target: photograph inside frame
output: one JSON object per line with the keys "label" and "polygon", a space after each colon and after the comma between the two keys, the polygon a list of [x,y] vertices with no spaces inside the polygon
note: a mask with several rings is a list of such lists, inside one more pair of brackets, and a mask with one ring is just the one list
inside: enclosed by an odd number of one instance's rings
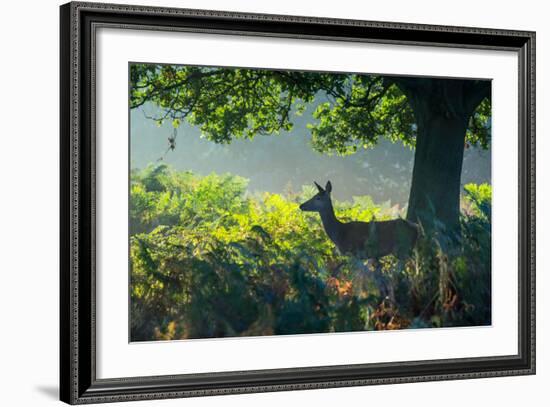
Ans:
{"label": "photograph inside frame", "polygon": [[130,152],[129,185],[129,263],[130,341],[145,341],[475,326],[491,325],[491,80],[450,78],[187,65],[129,63],[129,134]]}

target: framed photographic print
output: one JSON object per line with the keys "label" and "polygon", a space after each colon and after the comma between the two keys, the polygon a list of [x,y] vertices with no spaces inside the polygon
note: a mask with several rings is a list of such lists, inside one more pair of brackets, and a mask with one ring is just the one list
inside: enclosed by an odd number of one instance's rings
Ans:
{"label": "framed photographic print", "polygon": [[535,36],[534,32],[134,6],[75,2],[61,6],[61,400],[73,404],[500,376],[535,374]]}

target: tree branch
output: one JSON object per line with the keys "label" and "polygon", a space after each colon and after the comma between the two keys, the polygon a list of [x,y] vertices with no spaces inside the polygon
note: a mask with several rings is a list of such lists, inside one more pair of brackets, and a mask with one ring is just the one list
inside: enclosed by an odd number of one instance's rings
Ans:
{"label": "tree branch", "polygon": [[486,98],[491,98],[491,81],[487,80],[470,81],[465,84],[464,89],[464,108],[468,115],[468,117],[472,114],[480,103]]}

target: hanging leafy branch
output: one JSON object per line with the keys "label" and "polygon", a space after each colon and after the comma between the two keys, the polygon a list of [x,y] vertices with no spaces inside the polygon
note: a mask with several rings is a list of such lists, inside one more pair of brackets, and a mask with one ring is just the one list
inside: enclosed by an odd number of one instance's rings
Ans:
{"label": "hanging leafy branch", "polygon": [[[204,137],[217,143],[230,143],[233,138],[252,138],[256,135],[275,134],[292,129],[294,116],[303,114],[308,104],[317,102],[309,126],[312,136],[312,146],[318,151],[325,153],[350,154],[362,148],[372,148],[383,137],[412,147],[415,143],[417,128],[415,118],[407,97],[402,88],[406,88],[405,82],[397,78],[374,75],[307,72],[257,69],[197,67],[191,66],[132,64],[130,74],[131,83],[130,106],[134,109],[149,103],[159,107],[159,116],[150,117],[160,124],[169,119],[176,128],[185,120],[200,129]],[[487,148],[490,136],[490,104],[486,98],[471,117],[467,139],[469,144]]]}

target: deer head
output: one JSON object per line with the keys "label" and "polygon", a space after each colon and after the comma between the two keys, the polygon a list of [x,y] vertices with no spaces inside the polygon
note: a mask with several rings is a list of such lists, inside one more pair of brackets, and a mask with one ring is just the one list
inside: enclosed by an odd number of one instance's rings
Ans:
{"label": "deer head", "polygon": [[331,199],[330,195],[332,188],[331,183],[332,182],[328,181],[324,189],[320,185],[315,182],[314,183],[318,190],[318,193],[309,200],[300,205],[300,209],[303,211],[320,212],[327,209],[331,209],[332,207]]}

